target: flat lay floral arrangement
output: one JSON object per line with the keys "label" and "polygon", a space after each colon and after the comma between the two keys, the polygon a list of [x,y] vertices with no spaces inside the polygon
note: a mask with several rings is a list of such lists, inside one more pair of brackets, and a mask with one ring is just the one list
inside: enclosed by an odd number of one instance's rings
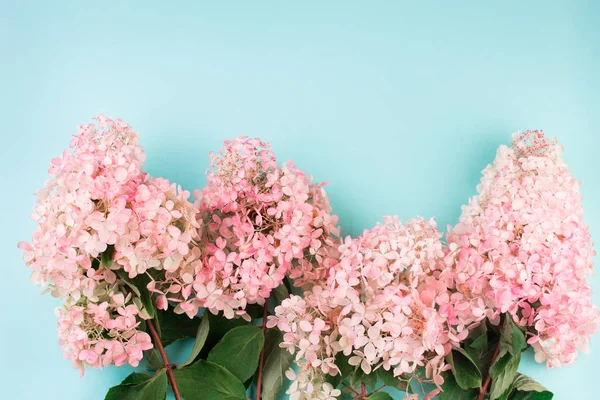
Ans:
{"label": "flat lay floral arrangement", "polygon": [[[499,146],[495,160],[484,171],[477,193],[463,209],[458,224],[441,233],[433,220],[414,218],[403,222],[391,215],[356,238],[342,236],[322,184],[312,182],[312,178],[289,161],[279,165],[269,144],[246,136],[227,141],[219,153],[211,154],[206,186],[192,196],[172,182],[143,172],[144,153],[135,131],[126,123],[99,115],[93,124],[80,126],[67,151],[50,163],[49,180],[39,192],[33,215],[38,224],[30,242],[19,242],[33,282],[64,303],[57,311],[59,344],[76,369],[129,365],[140,368],[106,393],[106,400],[163,400],[171,390],[176,399],[197,400],[274,399],[286,392],[291,399],[393,399],[389,387],[406,393],[404,399],[479,400],[548,400],[554,396],[543,385],[517,372],[523,350],[532,347],[537,361],[553,368],[575,362],[579,351],[586,351],[591,335],[598,330],[600,311],[591,301],[591,290],[586,278],[592,271],[593,244],[583,216],[579,186],[561,157],[562,147],[538,130],[516,135],[511,147]],[[187,361],[177,365],[170,362],[164,348],[183,338],[195,338]]]}

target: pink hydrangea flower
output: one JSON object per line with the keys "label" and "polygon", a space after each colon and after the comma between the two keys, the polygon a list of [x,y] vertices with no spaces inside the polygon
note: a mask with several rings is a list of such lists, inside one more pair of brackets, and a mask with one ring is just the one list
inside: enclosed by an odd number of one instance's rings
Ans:
{"label": "pink hydrangea flower", "polygon": [[61,297],[71,304],[79,300],[80,296],[93,297],[97,281],[113,277],[103,266],[95,267],[92,262],[111,245],[115,245],[119,237],[126,234],[129,230],[127,225],[131,217],[131,211],[125,206],[133,196],[139,183],[146,177],[140,169],[145,155],[137,143],[138,135],[127,125],[121,121],[113,121],[103,116],[98,116],[96,125],[80,125],[78,133],[71,142],[72,151],[66,151],[59,157],[52,160],[49,170],[49,180],[39,192],[37,201],[32,218],[37,221],[37,231],[33,232],[32,244],[22,242],[18,245],[24,252],[24,258],[32,272],[31,278],[32,282],[46,286],[54,297]]}
{"label": "pink hydrangea flower", "polygon": [[235,140],[226,141],[224,147],[218,155],[211,155],[211,168],[208,172],[208,185],[202,190],[196,192],[197,202],[206,230],[202,243],[204,252],[202,269],[195,275],[193,286],[197,297],[205,307],[214,312],[222,311],[229,318],[239,315],[247,318],[245,311],[247,304],[263,304],[273,289],[281,284],[287,274],[299,285],[308,285],[325,277],[327,270],[334,261],[334,237],[338,235],[337,217],[331,214],[331,208],[321,184],[312,184],[311,179],[289,162],[279,167],[269,145],[259,140],[241,137]]}
{"label": "pink hydrangea flower", "polygon": [[591,303],[591,292],[586,276],[592,273],[593,244],[583,216],[579,181],[574,179],[562,158],[562,147],[554,140],[548,140],[541,131],[529,131],[515,136],[512,148],[500,145],[494,162],[485,169],[475,197],[465,206],[459,223],[449,231],[447,265],[453,270],[457,288],[470,297],[481,299],[492,319],[500,313],[510,313],[516,322],[528,330],[528,343],[534,347],[537,362],[545,362],[551,367],[573,363],[577,357],[577,350],[585,350],[591,334],[597,332],[600,316],[599,310]]}
{"label": "pink hydrangea flower", "polygon": [[[196,207],[188,201],[189,193],[163,179],[151,177],[140,169],[145,155],[138,143],[138,135],[126,123],[99,116],[96,124],[82,125],[71,143],[72,151],[67,151],[50,163],[49,180],[39,193],[33,217],[37,222],[37,229],[33,234],[31,243],[19,242],[25,262],[32,271],[31,280],[47,288],[53,296],[64,299],[64,308],[59,313],[59,337],[67,356],[79,367],[84,364],[99,367],[113,363],[118,366],[124,363],[136,365],[142,357],[142,351],[152,346],[148,336],[137,329],[141,320],[149,318],[149,313],[120,276],[124,272],[130,279],[144,273],[150,282],[147,288],[168,295],[168,300],[179,303],[174,311],[185,312],[187,303],[199,303],[194,299],[189,299],[193,274],[200,269],[200,251],[197,245],[200,233]],[[159,302],[162,308],[169,307],[166,296]]]}
{"label": "pink hydrangea flower", "polygon": [[143,357],[143,351],[153,348],[149,334],[137,329],[140,323],[137,318],[138,310],[133,304],[126,307],[118,306],[113,302],[109,303],[104,302],[99,304],[76,305],[57,309],[59,342],[62,346],[66,358],[71,359],[74,367],[80,369],[83,376],[84,364],[97,368],[113,364],[118,367],[125,364],[137,366]]}
{"label": "pink hydrangea flower", "polygon": [[335,388],[329,383],[325,381],[325,376],[313,370],[306,370],[296,373],[293,369],[289,369],[286,373],[286,377],[293,382],[286,391],[289,396],[290,400],[335,400],[341,395],[341,391]]}
{"label": "pink hydrangea flower", "polygon": [[147,288],[158,295],[157,302],[160,309],[166,310],[173,303],[175,313],[187,313],[191,318],[196,315],[202,303],[193,296],[193,278],[201,269],[201,252],[199,246],[201,228],[197,218],[198,209],[188,200],[190,193],[162,178],[151,178],[141,183],[130,206],[136,217],[129,222],[129,235],[123,235],[115,245],[115,268],[125,270],[131,279],[139,274],[146,274],[151,280]]}
{"label": "pink hydrangea flower", "polygon": [[439,386],[444,382],[441,373],[449,368],[444,359],[453,346],[457,346],[467,336],[469,328],[479,322],[483,317],[473,315],[473,310],[483,306],[483,302],[472,301],[461,294],[449,290],[452,285],[443,267],[444,251],[435,223],[419,218],[410,220],[404,225],[395,217],[386,217],[384,222],[355,239],[347,238],[339,248],[340,260],[329,271],[327,279],[320,285],[316,285],[302,297],[293,295],[274,310],[276,315],[269,318],[268,327],[277,327],[284,333],[282,346],[295,354],[303,379],[307,377],[319,381],[327,374],[335,376],[340,372],[334,360],[340,352],[347,357],[350,365],[359,366],[366,375],[379,368],[392,371],[395,376],[406,378],[414,375],[417,369],[425,368],[426,379]]}

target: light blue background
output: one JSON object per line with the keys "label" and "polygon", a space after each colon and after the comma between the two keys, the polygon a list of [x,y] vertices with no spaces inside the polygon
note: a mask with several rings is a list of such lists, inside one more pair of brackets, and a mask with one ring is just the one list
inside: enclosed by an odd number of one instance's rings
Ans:
{"label": "light blue background", "polygon": [[[107,389],[125,377],[131,369],[88,370],[83,380],[61,355],[57,342],[53,309],[58,304],[31,284],[15,243],[29,238],[34,225],[28,218],[34,201],[32,194],[45,180],[48,163],[66,147],[77,125],[100,113],[122,118],[139,131],[148,156],[146,169],[192,189],[203,185],[209,150],[219,148],[222,141],[242,133],[271,141],[280,160],[291,159],[319,180],[329,180],[328,192],[344,233],[356,235],[386,214],[435,216],[441,227],[457,221],[461,207],[474,193],[482,169],[493,159],[497,145],[510,142],[512,131],[541,128],[564,143],[566,160],[583,185],[587,220],[595,237],[600,239],[600,99],[600,60],[599,3],[594,1],[553,2],[545,1],[330,2],[183,2],[168,6],[166,2],[0,1],[0,151],[2,227],[0,241],[3,264],[0,345],[1,399],[102,399]],[[575,365],[552,371],[535,364],[528,353],[521,368],[555,392],[557,400],[592,399],[597,391],[600,362],[600,337],[595,337],[591,355],[583,355]],[[600,302],[600,278],[592,278],[596,304]]]}

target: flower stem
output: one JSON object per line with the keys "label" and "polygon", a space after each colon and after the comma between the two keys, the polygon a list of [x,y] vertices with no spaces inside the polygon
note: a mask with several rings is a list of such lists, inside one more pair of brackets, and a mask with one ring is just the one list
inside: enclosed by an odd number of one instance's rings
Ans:
{"label": "flower stem", "polygon": [[[261,350],[259,361],[257,379],[256,394],[255,399],[260,400],[261,396],[263,375],[264,358],[265,346],[267,344],[264,344]],[[263,335],[267,334],[266,333],[266,328],[268,312],[268,306],[269,298],[267,298],[264,305],[263,310],[263,316],[262,327]]]}
{"label": "flower stem", "polygon": [[386,385],[382,385],[382,386],[375,390],[370,394],[372,394],[376,393],[380,391],[384,388],[385,388]]}
{"label": "flower stem", "polygon": [[350,386],[343,382],[341,382],[342,385],[348,389],[353,393],[356,395],[360,395],[359,393]]}
{"label": "flower stem", "polygon": [[[477,398],[477,400],[483,400],[488,391],[488,387],[491,381],[491,377],[488,370],[488,374],[480,389],[480,392]],[[491,360],[490,365],[490,369],[493,364],[499,353],[500,348],[499,345],[496,348]]]}
{"label": "flower stem", "polygon": [[162,358],[164,366],[168,379],[173,391],[176,400],[181,400],[181,398],[174,376],[172,369],[172,366],[169,362],[166,353],[162,344],[159,336],[153,324],[152,320],[147,320],[146,322],[150,332],[152,339]]}
{"label": "flower stem", "polygon": [[352,399],[354,400],[363,400],[368,398],[367,389],[365,383],[361,382],[361,391],[357,396]]}

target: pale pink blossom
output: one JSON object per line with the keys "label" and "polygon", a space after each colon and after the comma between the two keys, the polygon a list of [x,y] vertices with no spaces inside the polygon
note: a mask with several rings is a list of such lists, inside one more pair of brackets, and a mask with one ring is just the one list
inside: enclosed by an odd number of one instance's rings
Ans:
{"label": "pale pink blossom", "polygon": [[427,372],[427,379],[437,385],[444,383],[441,373],[449,368],[444,359],[453,346],[457,346],[466,336],[470,327],[479,323],[480,319],[472,315],[475,305],[461,295],[450,290],[451,278],[444,271],[444,249],[434,222],[418,218],[410,220],[404,225],[395,217],[386,217],[384,222],[355,239],[348,238],[339,246],[340,258],[329,270],[327,278],[319,285],[315,285],[301,297],[293,295],[275,309],[275,315],[269,318],[268,327],[277,327],[284,333],[282,347],[295,354],[297,363],[304,376],[338,375],[340,369],[335,364],[336,355],[342,353],[351,365],[360,367],[366,375],[380,368],[393,371],[394,376],[408,377],[423,367]]}
{"label": "pale pink blossom", "polygon": [[97,367],[113,364],[119,366],[127,363],[134,366],[142,359],[142,351],[152,347],[147,334],[139,330],[140,323],[151,316],[121,277],[125,273],[130,279],[144,273],[150,280],[148,287],[139,289],[161,293],[159,304],[161,309],[167,309],[170,301],[177,303],[176,310],[197,302],[191,295],[192,278],[202,261],[197,243],[201,233],[197,216],[198,210],[188,199],[190,194],[165,179],[151,177],[141,170],[145,155],[138,143],[138,135],[125,123],[98,116],[96,124],[82,125],[71,143],[72,151],[67,151],[51,162],[48,182],[39,193],[33,216],[38,225],[30,243],[19,243],[25,261],[32,272],[30,280],[47,288],[53,296],[64,299],[64,308],[59,313],[59,337],[67,357],[73,359],[74,365],[81,367],[85,364]]}
{"label": "pale pink blossom", "polygon": [[57,309],[59,342],[63,349],[66,358],[71,359],[74,367],[79,368],[83,374],[85,364],[97,368],[113,364],[120,366],[126,364],[137,366],[143,357],[143,351],[153,348],[150,337],[147,333],[138,330],[139,323],[136,318],[138,314],[137,308],[131,305],[124,308],[104,302],[99,305],[85,304],[69,306]]}
{"label": "pale pink blossom", "polygon": [[542,131],[529,131],[515,137],[512,148],[500,145],[494,162],[485,169],[475,197],[465,206],[459,223],[449,231],[447,264],[455,279],[457,289],[469,297],[482,301],[477,313],[485,312],[493,321],[501,313],[509,313],[517,323],[527,330],[528,342],[536,352],[536,360],[553,367],[574,362],[577,357],[577,350],[585,350],[591,334],[597,332],[600,316],[599,309],[591,303],[591,290],[586,278],[592,271],[593,244],[583,216],[579,181],[574,179],[562,158],[562,148],[556,141],[546,138]]}
{"label": "pale pink blossom", "polygon": [[[208,183],[205,188],[195,193],[203,224],[206,228],[201,242],[205,252],[201,270],[195,274],[194,285],[199,303],[213,312],[223,311],[227,317],[240,316],[248,318],[244,310],[248,304],[264,304],[273,289],[282,284],[284,278],[289,275],[297,285],[309,285],[324,278],[329,268],[335,261],[336,246],[335,238],[339,233],[337,226],[337,217],[331,214],[331,207],[321,184],[313,184],[310,178],[290,162],[279,167],[269,145],[257,139],[242,137],[227,142],[219,154],[211,156],[211,169],[207,172]],[[210,282],[216,282],[215,290],[211,290],[206,286]]]}

